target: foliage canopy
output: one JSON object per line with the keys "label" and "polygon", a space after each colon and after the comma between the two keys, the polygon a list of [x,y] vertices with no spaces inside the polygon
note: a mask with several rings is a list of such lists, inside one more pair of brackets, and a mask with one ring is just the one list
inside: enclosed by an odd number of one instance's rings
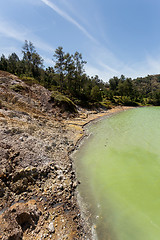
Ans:
{"label": "foliage canopy", "polygon": [[[53,54],[53,65],[45,69],[43,63],[43,59],[37,52],[34,45],[29,41],[26,40],[22,48],[22,59],[19,58],[16,53],[13,53],[7,57],[2,54],[0,58],[0,70],[7,71],[18,76],[30,85],[37,83],[41,84],[52,91],[52,96],[58,104],[64,102],[74,109],[74,103],[85,107],[100,106],[107,106],[108,109],[113,105],[150,105],[148,104],[156,105],[160,105],[160,75],[148,75],[147,77],[134,79],[127,78],[123,75],[119,78],[115,76],[106,83],[97,76],[91,77],[86,75],[84,66],[87,62],[83,59],[82,54],[76,51],[74,54],[66,53],[64,52],[63,47],[59,46]],[[15,90],[20,91],[17,85]]]}

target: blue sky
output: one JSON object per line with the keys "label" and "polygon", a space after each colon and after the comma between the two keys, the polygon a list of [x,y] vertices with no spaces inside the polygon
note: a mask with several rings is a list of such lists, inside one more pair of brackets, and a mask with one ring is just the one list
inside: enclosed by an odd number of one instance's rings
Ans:
{"label": "blue sky", "polygon": [[0,55],[3,53],[6,57],[14,51],[21,57],[21,50],[25,40],[31,41],[34,45],[39,53],[45,60],[45,66],[53,66],[54,64],[52,60],[54,51],[58,46],[62,46],[65,52],[74,53],[77,51],[82,53],[83,59],[87,61],[85,68],[88,75],[92,76],[97,75],[105,81],[114,76],[119,76],[123,74],[127,77],[133,78],[150,74],[160,74],[160,5],[160,0],[6,0],[1,2],[0,15]]}

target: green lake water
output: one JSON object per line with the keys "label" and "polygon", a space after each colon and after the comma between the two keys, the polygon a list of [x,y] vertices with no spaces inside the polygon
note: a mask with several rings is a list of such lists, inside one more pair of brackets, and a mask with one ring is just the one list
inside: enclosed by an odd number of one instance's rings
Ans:
{"label": "green lake water", "polygon": [[81,182],[79,189],[80,195],[90,211],[93,227],[96,231],[95,239],[102,240],[160,240],[160,107],[147,107],[128,110],[108,117],[88,126],[87,130],[90,134],[89,138],[84,140],[78,151],[74,153],[74,157],[76,164],[78,178]]}

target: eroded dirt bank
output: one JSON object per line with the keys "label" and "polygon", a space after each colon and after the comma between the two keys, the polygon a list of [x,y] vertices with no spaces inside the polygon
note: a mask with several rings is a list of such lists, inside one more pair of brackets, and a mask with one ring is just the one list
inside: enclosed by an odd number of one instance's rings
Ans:
{"label": "eroded dirt bank", "polygon": [[66,239],[87,239],[89,229],[85,228],[77,202],[76,195],[76,188],[78,184],[72,162],[68,153],[74,150],[76,144],[83,134],[83,130],[82,126],[93,119],[106,114],[110,114],[114,109],[104,113],[89,112],[79,109],[79,115],[75,116],[70,116],[66,113],[61,113],[60,109],[56,107],[52,101],[50,92],[41,86],[37,85],[29,86],[13,75],[4,72],[0,72],[0,239],[6,240],[35,239],[39,240],[44,239],[53,239],[57,240]]}

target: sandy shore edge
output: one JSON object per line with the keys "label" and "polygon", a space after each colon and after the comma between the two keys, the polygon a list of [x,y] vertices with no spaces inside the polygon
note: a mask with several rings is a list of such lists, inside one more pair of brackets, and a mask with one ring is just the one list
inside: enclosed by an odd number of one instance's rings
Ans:
{"label": "sandy shore edge", "polygon": [[83,112],[79,115],[80,116],[71,120],[66,120],[65,123],[66,124],[68,128],[70,128],[74,129],[74,142],[76,146],[79,145],[80,142],[85,135],[85,132],[84,127],[88,124],[99,119],[103,117],[112,116],[110,115],[116,114],[123,111],[129,110],[134,108],[136,107],[120,106],[116,106],[118,107],[114,107],[114,108],[97,112],[95,111],[87,111]]}

